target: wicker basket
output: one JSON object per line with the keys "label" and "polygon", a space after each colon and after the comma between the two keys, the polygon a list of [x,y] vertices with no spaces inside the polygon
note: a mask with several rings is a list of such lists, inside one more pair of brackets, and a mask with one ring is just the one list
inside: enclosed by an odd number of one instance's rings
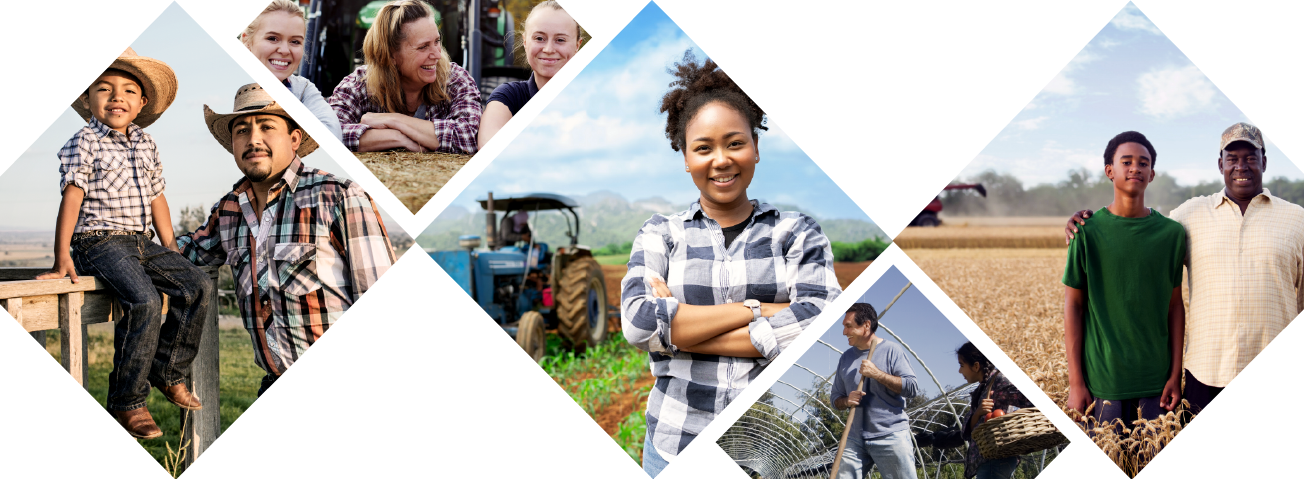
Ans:
{"label": "wicker basket", "polygon": [[972,435],[983,457],[987,459],[998,459],[1024,455],[1052,447],[1068,441],[1049,420],[1036,408],[1024,408],[1011,413],[988,420],[977,427]]}

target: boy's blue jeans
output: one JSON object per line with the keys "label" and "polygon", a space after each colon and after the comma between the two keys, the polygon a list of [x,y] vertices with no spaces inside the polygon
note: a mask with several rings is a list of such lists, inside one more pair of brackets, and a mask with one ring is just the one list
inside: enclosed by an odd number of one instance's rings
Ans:
{"label": "boy's blue jeans", "polygon": [[[190,365],[196,355],[205,317],[213,290],[209,276],[180,255],[148,240],[145,235],[116,235],[84,238],[72,243],[72,259],[79,274],[91,275],[104,282],[115,292],[124,315],[115,322],[113,368],[109,375],[109,385],[106,409],[124,411],[145,406],[151,385],[162,388],[183,382],[188,375]],[[167,294],[170,300],[167,322],[161,321],[161,293]]]}

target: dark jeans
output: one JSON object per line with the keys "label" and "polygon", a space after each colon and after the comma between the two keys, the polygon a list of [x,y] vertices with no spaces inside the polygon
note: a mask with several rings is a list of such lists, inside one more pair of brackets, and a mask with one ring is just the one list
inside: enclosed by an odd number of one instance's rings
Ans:
{"label": "dark jeans", "polygon": [[1184,370],[1185,378],[1185,387],[1183,393],[1183,397],[1187,399],[1190,404],[1190,410],[1193,415],[1197,414],[1209,404],[1224,388],[1205,385],[1195,378],[1189,370]]}
{"label": "dark jeans", "polygon": [[1102,425],[1112,422],[1116,419],[1120,419],[1123,423],[1122,427],[1132,428],[1132,422],[1138,419],[1154,419],[1169,411],[1160,406],[1161,395],[1151,397],[1116,400],[1108,400],[1096,398],[1092,412],[1092,416]]}
{"label": "dark jeans", "polygon": [[262,379],[259,389],[256,393],[256,397],[261,397],[261,395],[269,389],[279,377],[271,374],[266,374]]}
{"label": "dark jeans", "polygon": [[[209,276],[180,255],[146,239],[145,235],[117,235],[85,238],[74,243],[72,255],[76,269],[81,274],[92,275],[109,286],[116,294],[123,313],[115,323],[113,368],[110,375],[106,409],[118,411],[130,410],[145,406],[151,385],[160,388],[182,383],[188,375],[190,365],[196,354],[209,301],[213,294]],[[168,294],[170,302],[167,322],[161,321],[162,302],[159,293]]]}

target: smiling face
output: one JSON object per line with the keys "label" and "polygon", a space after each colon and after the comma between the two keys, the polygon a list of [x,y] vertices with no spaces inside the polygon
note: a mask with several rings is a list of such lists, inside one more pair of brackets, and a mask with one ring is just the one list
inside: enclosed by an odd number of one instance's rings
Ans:
{"label": "smiling face", "polygon": [[233,152],[238,167],[248,179],[256,184],[265,182],[286,169],[292,161],[299,146],[303,134],[301,130],[295,129],[291,130],[287,121],[278,115],[264,114],[253,114],[240,117],[233,121],[231,135]]}
{"label": "smiling face", "polygon": [[843,331],[843,335],[847,337],[849,345],[861,349],[868,349],[872,334],[870,331],[871,325],[868,321],[863,325],[856,325],[854,312],[849,312],[845,314],[842,323],[844,327]]}
{"label": "smiling face", "polygon": [[394,57],[394,63],[397,67],[403,90],[411,92],[418,91],[437,80],[439,62],[441,55],[440,33],[438,27],[432,18],[426,17],[404,24],[401,28],[404,39],[399,45]]}
{"label": "smiling face", "polygon": [[269,69],[279,80],[284,81],[298,69],[303,54],[305,31],[305,19],[280,10],[261,15],[259,26],[247,45],[250,50],[265,67]]}
{"label": "smiling face", "polygon": [[1113,181],[1116,190],[1122,191],[1133,195],[1143,193],[1147,185],[1154,179],[1155,173],[1152,166],[1153,160],[1149,151],[1144,145],[1133,142],[1120,144],[1115,152],[1112,162],[1105,166],[1106,176]]}
{"label": "smiling face", "polygon": [[578,32],[578,25],[565,11],[548,8],[541,8],[529,16],[526,22],[524,40],[528,63],[535,76],[537,81],[545,82],[553,77],[577,51],[580,46],[580,40],[577,36]]}
{"label": "smiling face", "polygon": [[684,151],[685,164],[701,194],[701,201],[704,207],[723,209],[733,208],[748,201],[746,190],[752,179],[758,159],[757,139],[752,134],[752,127],[742,114],[721,102],[712,102],[700,108],[694,117],[688,121],[685,130],[686,147]]}
{"label": "smiling face", "polygon": [[127,128],[140,112],[142,107],[148,103],[148,99],[144,97],[143,90],[135,78],[125,72],[110,69],[101,74],[81,98],[83,106],[89,110],[92,116],[110,128],[125,134]]}
{"label": "smiling face", "polygon": [[1223,175],[1228,195],[1240,199],[1247,199],[1252,198],[1262,192],[1262,179],[1263,173],[1266,169],[1266,159],[1263,151],[1244,141],[1238,141],[1230,144],[1221,153],[1218,163],[1220,171]]}
{"label": "smiling face", "polygon": [[958,372],[962,375],[967,383],[979,382],[983,380],[983,376],[981,368],[977,362],[973,363],[966,363],[963,358],[957,356],[957,361],[960,367]]}

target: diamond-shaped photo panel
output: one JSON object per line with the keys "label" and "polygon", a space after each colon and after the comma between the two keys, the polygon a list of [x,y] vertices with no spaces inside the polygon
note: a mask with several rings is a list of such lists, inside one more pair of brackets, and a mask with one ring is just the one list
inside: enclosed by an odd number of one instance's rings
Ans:
{"label": "diamond-shaped photo panel", "polygon": [[1187,424],[1300,312],[1299,281],[1304,269],[1304,174],[1241,112],[1134,5],[1128,4],[894,240],[1037,384],[1069,414],[1127,475],[1135,476]]}
{"label": "diamond-shaped photo panel", "polygon": [[589,38],[580,25],[554,0],[367,0],[312,2],[305,14],[294,0],[275,0],[239,36],[259,63],[273,73],[414,214],[424,205],[570,60]]}
{"label": "diamond-shaped photo panel", "polygon": [[820,478],[860,479],[876,472],[882,477],[1036,477],[1067,445],[1067,440],[1016,386],[895,267],[891,267],[865,293],[792,367],[717,440],[717,445],[751,477]]}
{"label": "diamond-shaped photo panel", "polygon": [[69,107],[0,178],[0,305],[107,410],[102,427],[116,427],[114,419],[175,476],[191,463],[366,292],[412,242],[339,167],[298,124],[316,120],[291,117],[213,42],[180,6],[173,4],[83,91],[66,91]]}
{"label": "diamond-shaped photo panel", "polygon": [[565,390],[637,461],[653,476],[678,453],[857,276],[889,245],[881,231],[779,127],[658,8],[650,3],[468,187],[417,240],[456,282]]}

